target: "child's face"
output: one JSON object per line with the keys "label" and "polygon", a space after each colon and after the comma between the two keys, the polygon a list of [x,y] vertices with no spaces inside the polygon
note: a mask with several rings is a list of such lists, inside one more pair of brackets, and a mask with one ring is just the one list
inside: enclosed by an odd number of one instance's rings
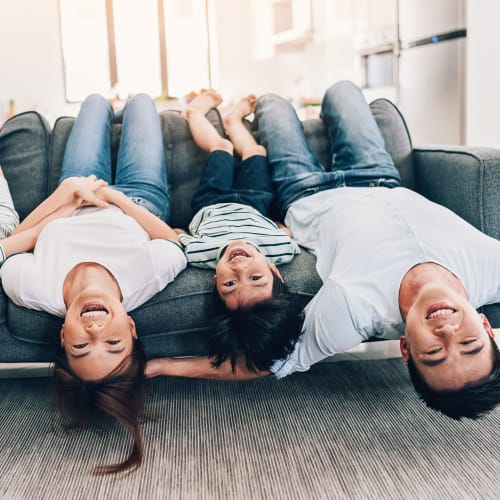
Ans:
{"label": "child's face", "polygon": [[228,309],[234,310],[240,307],[249,307],[258,302],[271,298],[273,286],[273,272],[271,266],[264,255],[259,252],[255,246],[247,242],[239,240],[230,243],[224,251],[217,265],[214,280],[218,293]]}

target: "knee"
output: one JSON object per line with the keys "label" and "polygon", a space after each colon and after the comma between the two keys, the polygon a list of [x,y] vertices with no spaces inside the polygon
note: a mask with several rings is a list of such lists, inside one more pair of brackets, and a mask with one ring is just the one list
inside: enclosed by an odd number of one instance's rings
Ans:
{"label": "knee", "polygon": [[265,110],[269,111],[269,110],[286,107],[291,107],[290,102],[284,98],[276,94],[268,93],[261,96],[257,99],[255,110],[256,114]]}
{"label": "knee", "polygon": [[143,107],[155,107],[155,105],[152,99],[148,94],[142,93],[138,93],[131,99],[127,102],[127,106],[132,104],[136,106]]}
{"label": "knee", "polygon": [[221,138],[216,141],[215,141],[211,148],[210,152],[217,151],[224,151],[232,155],[234,151],[234,147],[231,141],[227,139],[220,137]]}
{"label": "knee", "polygon": [[255,145],[244,152],[246,152],[246,156],[262,156],[266,157],[267,155],[267,151],[265,147],[261,145]]}
{"label": "knee", "polygon": [[354,93],[360,92],[360,88],[351,81],[347,80],[343,80],[337,82],[328,88],[325,94],[325,98],[343,98]]}
{"label": "knee", "polygon": [[86,97],[82,104],[82,107],[94,107],[103,106],[111,109],[111,105],[108,100],[103,97],[102,95],[95,93]]}

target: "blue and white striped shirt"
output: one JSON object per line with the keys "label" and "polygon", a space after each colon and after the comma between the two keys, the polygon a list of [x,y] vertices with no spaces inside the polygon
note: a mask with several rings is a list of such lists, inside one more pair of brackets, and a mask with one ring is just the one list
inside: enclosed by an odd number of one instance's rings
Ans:
{"label": "blue and white striped shirt", "polygon": [[231,241],[244,240],[254,244],[267,258],[271,262],[278,265],[290,262],[296,254],[300,253],[297,243],[293,240],[271,220],[263,215],[251,206],[235,203],[218,203],[203,208],[196,213],[189,226],[190,235],[186,234],[180,235],[180,240],[185,247],[185,252],[189,263],[198,267],[215,269],[220,253]]}

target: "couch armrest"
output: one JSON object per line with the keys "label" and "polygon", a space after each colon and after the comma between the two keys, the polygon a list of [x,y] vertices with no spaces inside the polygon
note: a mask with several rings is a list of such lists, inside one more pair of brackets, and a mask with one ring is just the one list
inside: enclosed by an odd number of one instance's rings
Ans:
{"label": "couch armrest", "polygon": [[473,225],[488,235],[500,240],[500,149],[457,146],[419,146],[414,149],[415,168],[418,190],[422,194],[428,198],[449,208]]}

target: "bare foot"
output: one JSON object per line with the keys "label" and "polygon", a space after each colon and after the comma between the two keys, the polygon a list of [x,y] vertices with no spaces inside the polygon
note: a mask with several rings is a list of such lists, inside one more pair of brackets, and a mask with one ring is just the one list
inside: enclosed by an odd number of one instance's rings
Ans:
{"label": "bare foot", "polygon": [[240,100],[234,107],[226,116],[225,119],[229,121],[233,119],[240,121],[245,117],[254,112],[255,107],[256,103],[256,94],[250,94],[240,99]]}
{"label": "bare foot", "polygon": [[217,92],[209,90],[200,94],[196,96],[191,100],[187,106],[181,113],[183,117],[188,120],[190,111],[197,111],[202,113],[205,115],[211,109],[220,105],[222,101],[222,97]]}

